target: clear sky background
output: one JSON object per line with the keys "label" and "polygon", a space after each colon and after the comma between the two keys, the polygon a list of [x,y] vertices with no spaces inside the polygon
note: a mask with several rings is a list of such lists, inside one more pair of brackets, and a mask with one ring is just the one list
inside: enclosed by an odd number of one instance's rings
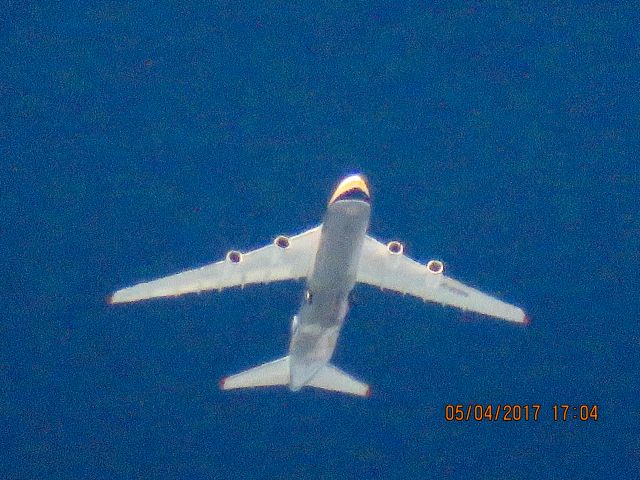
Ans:
{"label": "clear sky background", "polygon": [[[0,223],[2,294],[0,305],[0,477],[10,479],[359,478],[638,478],[640,468],[639,329],[640,171],[637,160],[640,117],[638,11],[627,2],[321,2],[293,3],[164,1],[57,2],[9,1],[0,10]],[[401,239],[408,254],[421,261],[443,259],[449,275],[523,307],[533,319],[530,327],[522,328],[359,285],[334,358],[336,365],[373,385],[373,396],[366,400],[307,389],[295,395],[284,388],[222,393],[218,379],[285,354],[290,322],[303,293],[300,283],[284,283],[109,308],[103,299],[115,289],[220,259],[231,248],[246,250],[263,245],[279,234],[295,234],[320,222],[328,198],[340,177],[358,170],[368,175],[373,196],[372,235],[382,240]],[[541,404],[538,421],[445,422],[446,404]],[[553,421],[553,404],[598,405],[598,421]]]}

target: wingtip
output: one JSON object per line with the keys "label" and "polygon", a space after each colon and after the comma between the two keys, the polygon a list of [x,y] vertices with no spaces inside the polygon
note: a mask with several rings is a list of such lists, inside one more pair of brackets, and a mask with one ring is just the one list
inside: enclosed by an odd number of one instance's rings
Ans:
{"label": "wingtip", "polygon": [[368,385],[366,392],[365,391],[364,397],[369,398],[371,397],[372,391],[371,387],[369,386]]}
{"label": "wingtip", "polygon": [[531,319],[526,313],[523,318],[523,322],[522,322],[525,326],[529,326],[531,322]]}
{"label": "wingtip", "polygon": [[228,377],[224,377],[219,380],[219,389],[221,390],[225,390],[225,384],[227,380]]}
{"label": "wingtip", "polygon": [[114,303],[114,295],[112,294],[105,296],[105,300],[108,305],[113,305]]}

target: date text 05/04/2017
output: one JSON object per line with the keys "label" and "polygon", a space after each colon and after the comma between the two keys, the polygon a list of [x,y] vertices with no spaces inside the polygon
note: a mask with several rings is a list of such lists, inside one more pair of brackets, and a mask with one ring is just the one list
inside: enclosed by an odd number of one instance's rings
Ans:
{"label": "date text 05/04/2017", "polygon": [[[488,422],[539,421],[541,411],[547,411],[539,404],[446,404],[445,409],[445,420],[449,422],[483,421]],[[555,404],[550,408],[553,421],[597,421],[599,414],[599,406],[583,404],[577,405]]]}

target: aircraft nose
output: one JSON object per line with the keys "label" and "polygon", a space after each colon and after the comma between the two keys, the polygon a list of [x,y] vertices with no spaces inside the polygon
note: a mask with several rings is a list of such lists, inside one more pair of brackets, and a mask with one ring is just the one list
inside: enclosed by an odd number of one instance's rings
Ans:
{"label": "aircraft nose", "polygon": [[329,204],[330,205],[339,200],[351,200],[355,199],[369,201],[370,197],[368,186],[364,176],[359,174],[355,174],[347,177],[342,180],[331,197]]}

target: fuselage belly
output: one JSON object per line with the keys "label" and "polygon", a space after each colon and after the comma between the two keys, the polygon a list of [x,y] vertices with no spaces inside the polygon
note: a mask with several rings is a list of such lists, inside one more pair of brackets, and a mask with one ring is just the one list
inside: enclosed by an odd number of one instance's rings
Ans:
{"label": "fuselage belly", "polygon": [[296,391],[303,387],[332,357],[340,331],[349,308],[348,296],[355,284],[357,270],[363,243],[369,223],[370,213],[370,204],[362,200],[339,200],[329,205],[322,226],[320,243],[317,251],[313,270],[307,281],[302,305],[293,322],[289,351],[290,361],[290,389]]}

